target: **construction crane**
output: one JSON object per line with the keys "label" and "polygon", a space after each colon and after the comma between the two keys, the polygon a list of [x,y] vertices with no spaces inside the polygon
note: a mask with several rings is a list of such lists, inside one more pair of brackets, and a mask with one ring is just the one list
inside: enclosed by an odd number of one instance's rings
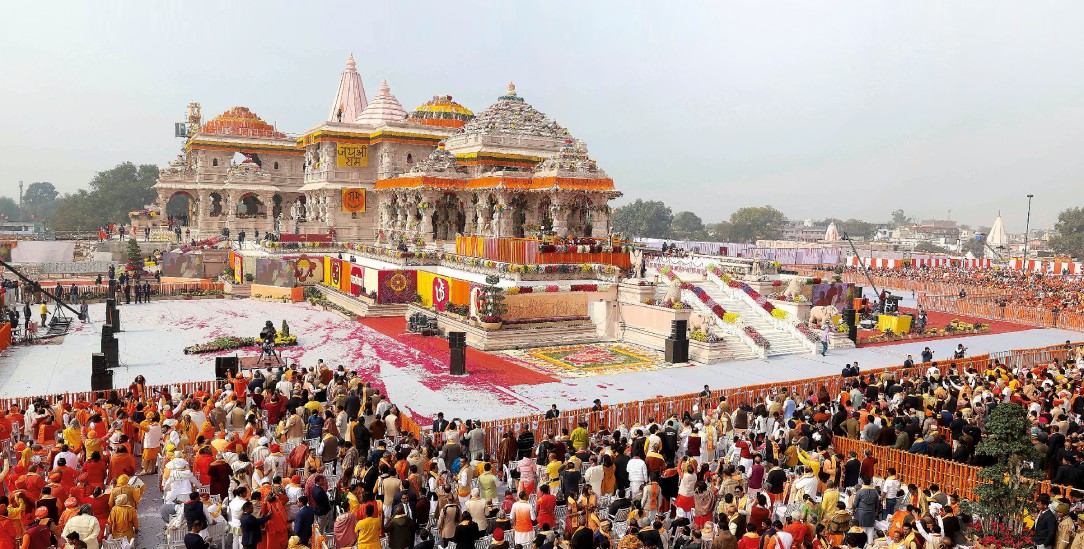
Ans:
{"label": "construction crane", "polygon": [[78,318],[82,321],[85,321],[80,312],[70,306],[57,296],[47,290],[39,284],[24,275],[12,265],[1,259],[0,260],[0,265],[8,269],[23,281],[29,284],[33,287],[39,288],[44,295],[56,302],[58,306],[61,306],[70,311]]}
{"label": "construction crane", "polygon": [[855,256],[858,260],[858,265],[862,270],[874,291],[874,296],[880,296],[880,292],[876,286],[869,269],[862,263],[860,254],[859,253],[851,238],[845,232],[841,240],[847,241],[851,248]]}

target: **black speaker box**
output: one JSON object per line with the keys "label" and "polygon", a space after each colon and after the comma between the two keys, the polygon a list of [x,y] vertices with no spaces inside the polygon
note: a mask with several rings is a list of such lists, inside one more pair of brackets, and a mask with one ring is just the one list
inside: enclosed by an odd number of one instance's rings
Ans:
{"label": "black speaker box", "polygon": [[121,314],[120,310],[115,308],[112,312],[110,322],[113,326],[114,332],[122,332],[121,323]]}
{"label": "black speaker box", "polygon": [[689,362],[689,343],[688,339],[677,340],[672,338],[667,338],[665,345],[665,361],[673,364]]}
{"label": "black speaker box", "polygon": [[108,391],[113,389],[113,372],[108,370],[103,373],[92,373],[91,378],[91,391]]}
{"label": "black speaker box", "polygon": [[101,337],[102,341],[110,340],[115,338],[114,334],[113,325],[108,323],[102,325]]}
{"label": "black speaker box", "polygon": [[116,368],[119,364],[119,341],[115,339],[110,339],[108,340],[103,340],[101,345],[102,351],[106,358],[106,363],[108,368]]}
{"label": "black speaker box", "polygon": [[106,355],[102,353],[92,353],[92,374],[103,374],[109,372],[106,357]]}
{"label": "black speaker box", "polygon": [[226,379],[229,373],[236,376],[239,370],[239,360],[237,356],[218,356],[215,361],[215,375],[216,379]]}
{"label": "black speaker box", "polygon": [[687,320],[673,320],[671,323],[671,330],[670,338],[676,340],[687,340]]}
{"label": "black speaker box", "polygon": [[465,332],[448,332],[449,348],[465,348],[466,346]]}

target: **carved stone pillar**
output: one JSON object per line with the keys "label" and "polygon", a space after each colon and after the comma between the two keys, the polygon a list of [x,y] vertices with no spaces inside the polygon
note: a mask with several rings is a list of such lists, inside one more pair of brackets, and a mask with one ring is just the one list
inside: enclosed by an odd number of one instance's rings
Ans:
{"label": "carved stone pillar", "polygon": [[551,214],[553,222],[553,229],[559,237],[564,238],[568,236],[568,198],[564,196],[555,194],[551,198]]}
{"label": "carved stone pillar", "polygon": [[[532,227],[538,227],[541,223],[541,217],[540,206],[541,196],[534,194],[527,195],[527,203],[524,212],[525,214],[524,223]],[[532,236],[525,230],[524,235],[526,238]]]}
{"label": "carved stone pillar", "polygon": [[609,235],[609,214],[608,199],[604,196],[600,196],[591,202],[590,206],[593,211],[592,237],[597,238],[607,238]]}

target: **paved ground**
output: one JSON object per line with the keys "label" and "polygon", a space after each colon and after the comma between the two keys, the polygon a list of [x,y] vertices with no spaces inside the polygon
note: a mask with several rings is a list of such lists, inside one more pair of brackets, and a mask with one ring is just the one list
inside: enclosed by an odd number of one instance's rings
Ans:
{"label": "paved ground", "polygon": [[162,502],[163,495],[157,484],[157,476],[149,475],[140,477],[147,485],[143,496],[138,507],[140,529],[133,548],[146,549],[165,546],[165,539],[163,534],[166,525],[161,519],[159,512]]}

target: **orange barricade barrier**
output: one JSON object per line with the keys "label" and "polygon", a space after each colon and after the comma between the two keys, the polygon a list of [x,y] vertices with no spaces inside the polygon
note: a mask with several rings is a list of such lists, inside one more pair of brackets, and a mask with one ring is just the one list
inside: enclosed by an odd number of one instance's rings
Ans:
{"label": "orange barricade barrier", "polygon": [[1056,315],[1051,311],[1043,308],[1026,306],[1007,302],[1003,307],[997,300],[984,299],[980,296],[970,296],[962,299],[955,295],[925,295],[919,298],[919,304],[928,310],[973,317],[1010,322],[1032,326],[1057,328],[1076,331],[1084,331],[1084,315],[1073,312],[1060,312]]}
{"label": "orange barricade barrier", "polygon": [[7,322],[2,322],[4,323],[0,323],[0,352],[4,351],[10,344],[12,336],[12,328],[11,324]]}

